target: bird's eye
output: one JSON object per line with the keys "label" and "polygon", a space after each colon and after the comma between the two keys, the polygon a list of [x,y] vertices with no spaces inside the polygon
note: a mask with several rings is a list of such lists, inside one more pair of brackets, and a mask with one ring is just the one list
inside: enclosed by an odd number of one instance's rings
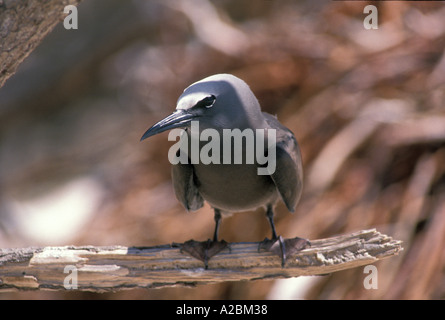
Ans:
{"label": "bird's eye", "polygon": [[216,97],[214,95],[210,95],[199,101],[195,106],[196,107],[204,107],[209,108],[213,106],[216,100]]}

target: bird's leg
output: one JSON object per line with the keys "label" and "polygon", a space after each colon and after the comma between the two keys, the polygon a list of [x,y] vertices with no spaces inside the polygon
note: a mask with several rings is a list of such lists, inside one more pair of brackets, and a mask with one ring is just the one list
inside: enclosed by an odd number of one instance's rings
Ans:
{"label": "bird's leg", "polygon": [[269,223],[271,227],[272,233],[272,240],[274,240],[278,239],[274,223],[273,218],[274,213],[271,205],[268,205],[267,208],[266,215],[268,219]]}
{"label": "bird's leg", "polygon": [[222,216],[221,217],[221,213],[219,209],[214,209],[214,215],[215,227],[213,239],[213,242],[217,242],[218,240],[218,236],[219,228]]}
{"label": "bird's leg", "polygon": [[205,268],[206,270],[208,267],[208,263],[209,259],[224,249],[229,246],[225,240],[218,241],[218,233],[221,220],[221,214],[220,210],[215,208],[214,211],[215,229],[214,233],[213,240],[202,241],[202,242],[191,240],[184,243],[181,247],[181,252],[184,251],[196,258],[204,262]]}
{"label": "bird's leg", "polygon": [[283,237],[277,235],[273,219],[274,212],[271,204],[267,206],[266,216],[270,224],[272,232],[272,238],[270,241],[267,237],[259,244],[258,251],[263,250],[269,251],[276,254],[281,257],[282,263],[282,267],[284,267],[287,258],[287,254],[292,254],[298,251],[300,251],[310,246],[310,242],[305,239],[297,237],[288,239],[283,239]]}

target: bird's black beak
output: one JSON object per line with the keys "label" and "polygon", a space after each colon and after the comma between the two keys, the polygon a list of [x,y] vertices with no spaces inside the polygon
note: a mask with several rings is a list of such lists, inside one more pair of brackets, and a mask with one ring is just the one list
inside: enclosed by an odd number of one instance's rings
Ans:
{"label": "bird's black beak", "polygon": [[181,110],[177,110],[148,129],[141,138],[140,141],[157,134],[171,129],[182,127],[187,127],[196,115],[186,110],[179,109]]}

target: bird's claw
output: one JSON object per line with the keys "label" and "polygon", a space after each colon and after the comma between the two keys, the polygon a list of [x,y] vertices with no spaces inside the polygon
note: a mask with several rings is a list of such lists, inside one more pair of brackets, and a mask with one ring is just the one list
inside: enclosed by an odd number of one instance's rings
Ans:
{"label": "bird's claw", "polygon": [[279,256],[282,260],[282,267],[284,267],[288,256],[300,251],[311,246],[310,242],[306,239],[295,237],[296,238],[283,239],[281,235],[276,238],[271,240],[267,238],[260,242],[258,247],[258,251],[262,250],[271,252]]}
{"label": "bird's claw", "polygon": [[208,261],[214,256],[226,248],[230,248],[229,244],[225,240],[218,241],[214,241],[210,240],[204,241],[200,241],[190,240],[180,245],[180,251],[187,253],[193,257],[204,262],[205,269],[208,269]]}

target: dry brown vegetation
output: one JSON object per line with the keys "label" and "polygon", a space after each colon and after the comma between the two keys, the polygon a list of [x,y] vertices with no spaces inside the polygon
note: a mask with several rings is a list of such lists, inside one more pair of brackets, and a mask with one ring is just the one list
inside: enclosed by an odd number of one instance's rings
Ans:
{"label": "dry brown vegetation", "polygon": [[[265,111],[272,113],[295,133],[303,154],[305,173],[305,191],[295,214],[290,214],[281,203],[277,209],[277,231],[284,236],[298,236],[314,239],[371,227],[403,241],[404,251],[397,257],[376,263],[379,273],[379,289],[366,291],[363,286],[363,269],[359,268],[314,278],[304,297],[315,299],[445,299],[445,41],[445,6],[439,2],[378,2],[379,30],[364,30],[363,25],[365,2],[315,1],[136,1],[132,2],[85,0],[79,7],[79,30],[66,31],[60,25],[25,62],[0,91],[1,164],[0,171],[0,243],[1,247],[68,244],[43,241],[24,233],[14,214],[18,203],[44,194],[80,177],[92,180],[100,191],[100,204],[70,238],[61,240],[76,244],[111,245],[152,245],[210,238],[213,227],[213,213],[208,205],[195,213],[187,213],[176,200],[171,185],[167,133],[139,143],[139,138],[148,127],[172,111],[178,96],[187,85],[208,75],[223,72],[235,74],[249,83]],[[98,296],[104,298],[264,299],[276,284],[270,280],[201,286],[193,289],[177,288],[128,291]],[[219,235],[228,242],[259,241],[270,234],[263,210],[250,213],[240,213],[223,220]],[[91,298],[97,295],[81,293],[32,293],[3,294],[7,298]]]}

